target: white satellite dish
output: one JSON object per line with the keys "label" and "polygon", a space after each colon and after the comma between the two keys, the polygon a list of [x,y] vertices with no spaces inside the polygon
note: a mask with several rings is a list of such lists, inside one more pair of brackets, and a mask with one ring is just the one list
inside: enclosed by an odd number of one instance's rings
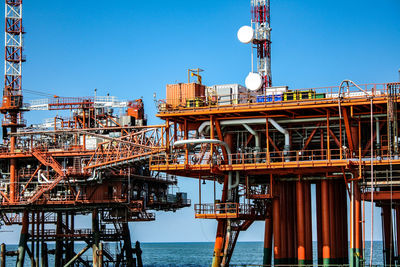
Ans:
{"label": "white satellite dish", "polygon": [[239,41],[246,44],[252,42],[252,41],[254,37],[254,30],[249,26],[243,26],[238,30],[237,34],[237,38],[238,36]]}
{"label": "white satellite dish", "polygon": [[246,78],[245,80],[245,84],[248,89],[253,91],[258,90],[262,87],[262,78],[260,74],[256,73],[250,72]]}

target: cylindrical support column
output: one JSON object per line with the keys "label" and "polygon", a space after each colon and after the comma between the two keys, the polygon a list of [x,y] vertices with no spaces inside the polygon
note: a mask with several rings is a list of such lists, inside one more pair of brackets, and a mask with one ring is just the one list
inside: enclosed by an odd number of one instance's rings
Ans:
{"label": "cylindrical support column", "polygon": [[313,251],[312,230],[312,225],[311,196],[311,186],[310,182],[306,182],[303,184],[304,192],[304,201],[305,223],[305,241],[306,259],[305,263],[308,265],[312,265],[313,263]]}
{"label": "cylindrical support column", "polygon": [[294,208],[295,208],[295,205],[293,200],[295,197],[296,192],[295,191],[295,184],[291,182],[287,182],[286,198],[287,202],[286,203],[286,209],[287,231],[287,244],[288,250],[287,248],[288,255],[287,259],[289,264],[293,264],[297,263],[297,260],[295,255],[297,235],[296,237],[296,231],[294,231],[295,224],[296,222],[295,218],[296,216]]}
{"label": "cylindrical support column", "polygon": [[322,250],[323,252],[322,232],[322,218],[321,189],[321,182],[317,182],[316,185],[316,207],[317,235],[317,251],[318,261],[318,265],[322,265],[323,261],[323,255]]}
{"label": "cylindrical support column", "polygon": [[[273,232],[274,252],[274,263],[275,265],[282,264],[281,245],[281,227],[280,206],[280,195],[279,197],[275,196],[273,200]],[[275,186],[279,189],[280,185],[277,182]]]}
{"label": "cylindrical support column", "polygon": [[270,218],[266,218],[265,221],[265,225],[264,244],[263,265],[271,265],[272,255],[272,238],[273,226],[272,219]]}
{"label": "cylindrical support column", "polygon": [[48,264],[48,254],[47,243],[43,242],[42,241],[41,254],[41,267],[46,267],[50,266]]}
{"label": "cylindrical support column", "polygon": [[226,221],[224,220],[219,220],[218,222],[216,238],[214,248],[212,264],[212,267],[220,267],[221,260],[222,254],[223,241],[224,237],[224,233]]}
{"label": "cylindrical support column", "polygon": [[360,189],[358,185],[358,183],[355,183],[353,188],[354,192],[354,218],[355,222],[354,237],[354,242],[355,246],[354,250],[355,260],[355,266],[357,267],[361,266],[362,257],[362,231],[361,210],[361,194]]}
{"label": "cylindrical support column", "polygon": [[334,181],[328,181],[329,195],[329,210],[328,208],[329,216],[329,225],[330,233],[329,231],[330,237],[330,259],[331,257],[330,263],[332,264],[336,264],[337,256],[337,251],[336,247],[337,247],[336,237],[337,231],[336,233],[336,228],[334,212],[335,208],[335,193],[334,189],[335,183]]}
{"label": "cylindrical support column", "polygon": [[100,267],[103,267],[103,243],[100,242],[99,245],[97,253],[98,261],[98,265],[96,266]]}
{"label": "cylindrical support column", "polygon": [[384,260],[385,266],[390,266],[394,264],[393,258],[394,258],[393,240],[392,219],[391,213],[391,209],[390,205],[385,205],[383,206],[382,206],[383,228],[384,251]]}
{"label": "cylindrical support column", "polygon": [[6,246],[3,242],[1,245],[0,258],[0,267],[6,267]]}
{"label": "cylindrical support column", "polygon": [[306,251],[305,246],[306,248],[305,233],[305,221],[304,194],[303,185],[302,181],[297,181],[296,184],[296,188],[297,210],[297,249],[298,261],[298,265],[305,265],[306,263]]}
{"label": "cylindrical support column", "polygon": [[348,264],[349,262],[349,255],[348,228],[348,216],[347,197],[347,193],[346,184],[344,181],[341,187],[341,197],[342,201],[341,210],[341,216],[342,222],[341,220],[342,226],[342,244],[344,255],[344,260],[343,264]]}
{"label": "cylindrical support column", "polygon": [[328,266],[331,262],[331,258],[330,237],[330,223],[329,225],[330,220],[329,215],[330,215],[329,210],[329,190],[328,181],[326,180],[322,180],[321,183],[321,196],[322,230],[322,240],[323,246],[322,250],[323,264],[324,266]]}
{"label": "cylindrical support column", "polygon": [[24,211],[22,221],[22,227],[21,232],[18,249],[18,253],[16,266],[18,267],[22,267],[24,266],[25,256],[25,252],[27,244],[28,237],[29,219],[29,215],[28,211]]}
{"label": "cylindrical support column", "polygon": [[59,236],[61,236],[63,232],[62,225],[62,213],[60,212],[57,213],[56,231],[57,237],[56,236],[55,252],[55,266],[62,266],[63,256],[63,238]]}
{"label": "cylindrical support column", "polygon": [[288,232],[287,227],[288,223],[287,214],[287,182],[281,182],[280,185],[280,217],[281,219],[279,223],[281,224],[281,232],[280,230],[281,238],[281,264],[288,264],[288,244],[287,240]]}

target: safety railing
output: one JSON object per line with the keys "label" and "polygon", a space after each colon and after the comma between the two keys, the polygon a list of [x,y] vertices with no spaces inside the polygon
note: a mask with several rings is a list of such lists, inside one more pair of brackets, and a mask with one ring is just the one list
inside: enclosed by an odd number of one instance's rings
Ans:
{"label": "safety railing", "polygon": [[195,110],[207,108],[216,108],[233,106],[238,107],[252,105],[282,105],[292,103],[304,103],[308,102],[312,103],[325,102],[330,100],[334,101],[338,101],[340,92],[340,99],[361,99],[369,97],[384,97],[388,95],[388,86],[394,83],[377,83],[375,84],[364,84],[356,86],[352,85],[340,88],[339,86],[313,88],[295,89],[284,92],[277,93],[259,92],[240,92],[234,95],[230,94],[228,95],[212,93],[214,94],[207,93],[203,96],[199,96],[194,98],[181,99],[178,101],[175,99],[163,99],[158,101],[158,112],[191,110]]}
{"label": "safety railing", "polygon": [[211,218],[209,219],[218,218],[237,218],[241,216],[251,216],[251,215],[255,216],[260,213],[257,210],[255,205],[251,204],[247,204],[229,202],[229,203],[202,204],[195,204],[195,214],[196,218]]}
{"label": "safety railing", "polygon": [[[198,153],[190,151],[187,153],[183,150],[176,151],[167,155],[156,155],[150,158],[150,164],[153,168],[153,170],[157,170],[157,166],[168,166],[172,169],[178,165],[189,166],[197,166],[199,167],[228,165],[228,157],[234,165],[274,165],[278,164],[283,167],[286,165],[292,167],[297,164],[300,166],[302,164],[330,164],[341,161],[345,164],[349,159],[353,162],[369,162],[371,158],[370,150],[356,151],[352,152],[346,148],[340,149],[324,149],[304,150],[282,151],[273,151],[269,153],[263,152],[241,153],[235,153],[227,155],[227,159],[223,157],[222,153],[212,156],[209,150],[200,157]],[[386,147],[379,149],[374,149],[374,153],[372,157],[374,161],[396,160],[400,157],[393,152],[391,153]]]}

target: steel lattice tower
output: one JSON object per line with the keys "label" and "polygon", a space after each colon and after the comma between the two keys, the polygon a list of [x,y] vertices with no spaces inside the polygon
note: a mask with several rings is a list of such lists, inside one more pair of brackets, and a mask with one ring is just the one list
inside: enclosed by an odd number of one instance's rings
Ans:
{"label": "steel lattice tower", "polygon": [[263,77],[263,88],[270,87],[272,86],[271,65],[271,39],[270,16],[270,0],[251,0],[252,9],[251,10],[252,15],[251,20],[252,28],[255,30],[253,43],[255,48],[257,52],[257,70],[259,74]]}
{"label": "steel lattice tower", "polygon": [[24,33],[22,23],[22,0],[6,0],[5,3],[5,80],[2,107],[2,111],[5,115],[5,118],[2,124],[5,128],[10,127],[12,132],[16,130],[14,129],[23,125],[21,111],[23,105],[22,88],[22,64],[25,60],[23,56],[23,35]]}

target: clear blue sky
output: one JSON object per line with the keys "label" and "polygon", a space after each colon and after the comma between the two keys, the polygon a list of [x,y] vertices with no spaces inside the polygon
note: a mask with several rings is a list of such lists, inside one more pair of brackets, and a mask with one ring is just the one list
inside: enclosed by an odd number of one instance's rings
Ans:
{"label": "clear blue sky", "polygon": [[[108,92],[125,99],[134,99],[143,96],[150,124],[159,123],[154,116],[156,112],[153,100],[154,91],[160,99],[165,97],[165,84],[179,81],[184,82],[187,78],[186,69],[199,67],[205,70],[203,80],[205,84],[243,83],[250,68],[250,47],[237,42],[236,35],[238,28],[250,22],[250,0],[159,1],[134,1],[130,0],[112,1],[99,0],[77,1],[44,1],[24,1],[25,53],[27,60],[23,68],[23,88],[64,96],[92,96],[94,88],[98,88],[98,94],[104,95]],[[373,1],[369,0],[324,0],[271,0],[272,50],[272,75],[274,85],[288,85],[292,88],[315,87],[337,85],[344,79],[351,79],[358,83],[386,82],[397,81],[400,64],[400,2],[396,0]],[[135,224],[133,240],[150,241],[214,241],[215,222],[195,220],[192,207],[175,213],[158,213],[156,222]],[[240,236],[240,240],[263,240],[263,224],[257,223]],[[194,203],[198,200],[197,180],[180,179],[181,190],[189,192]],[[46,117],[42,111],[25,115],[31,122]],[[14,234],[1,233],[0,242],[13,239]],[[211,185],[206,185],[208,198],[212,198]],[[381,230],[376,229],[374,239],[380,239]],[[26,99],[41,98],[26,94]],[[376,217],[377,227],[380,223],[380,218]]]}

